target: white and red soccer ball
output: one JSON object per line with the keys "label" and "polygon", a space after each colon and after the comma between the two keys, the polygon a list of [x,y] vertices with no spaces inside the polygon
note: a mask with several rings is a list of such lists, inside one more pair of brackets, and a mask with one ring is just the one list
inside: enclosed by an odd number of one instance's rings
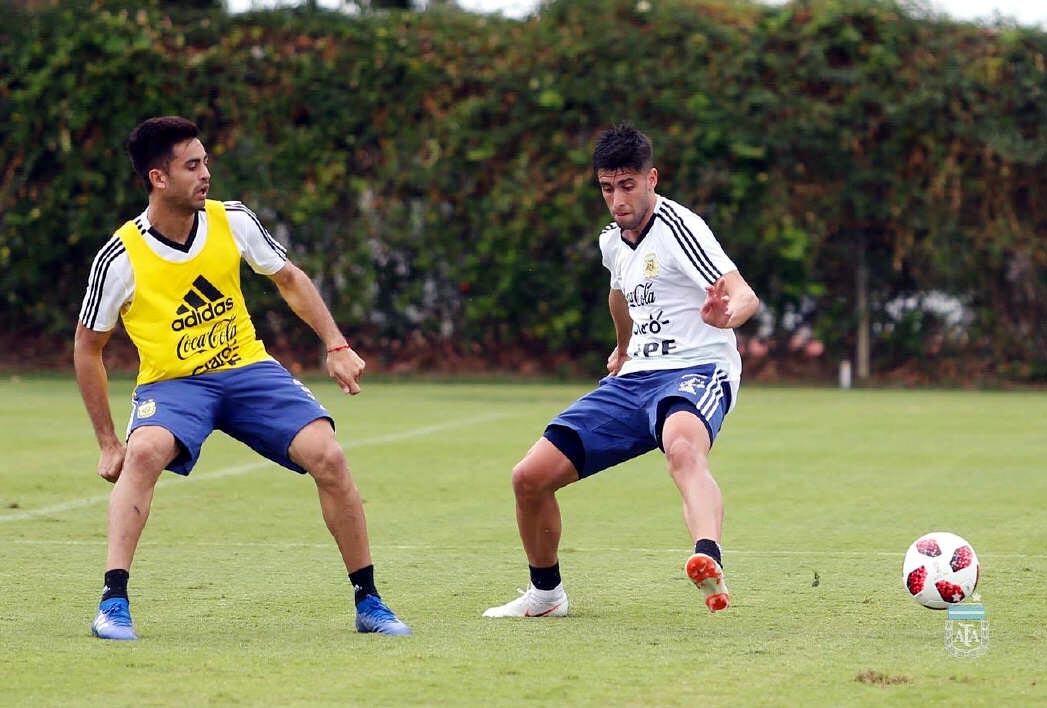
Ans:
{"label": "white and red soccer ball", "polygon": [[979,579],[979,561],[972,546],[967,541],[953,533],[945,532],[932,532],[922,536],[912,543],[906,554],[903,565],[903,583],[912,598],[924,606],[933,609],[945,609],[970,597],[974,591]]}

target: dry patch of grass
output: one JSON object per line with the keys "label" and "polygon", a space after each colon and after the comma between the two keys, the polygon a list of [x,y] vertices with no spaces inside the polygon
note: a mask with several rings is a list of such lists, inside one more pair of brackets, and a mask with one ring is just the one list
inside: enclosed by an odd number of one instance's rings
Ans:
{"label": "dry patch of grass", "polygon": [[877,671],[867,670],[856,675],[854,680],[860,683],[883,686],[912,683],[912,678],[904,675],[892,676]]}

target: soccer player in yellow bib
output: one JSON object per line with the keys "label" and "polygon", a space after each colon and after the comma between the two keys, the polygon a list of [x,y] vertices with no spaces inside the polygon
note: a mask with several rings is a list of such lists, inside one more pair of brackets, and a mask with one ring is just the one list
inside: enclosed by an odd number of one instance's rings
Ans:
{"label": "soccer player in yellow bib", "polygon": [[[92,266],[75,336],[74,360],[78,384],[101,450],[97,474],[115,485],[109,501],[107,565],[102,600],[91,631],[102,639],[137,640],[130,614],[127,589],[130,568],[150,507],[156,482],[164,469],[187,476],[198,459],[203,442],[216,428],[241,441],[269,459],[299,473],[308,473],[316,483],[323,517],[339,549],[355,592],[357,631],[405,635],[411,630],[388,609],[376,590],[362,502],[335,434],[331,416],[310,391],[270,356],[256,334],[239,285],[241,257],[255,272],[269,276],[293,311],[316,332],[327,347],[327,371],[346,394],[358,394],[365,363],[349,345],[310,279],[287,258],[286,252],[244,204],[207,200],[210,184],[207,154],[193,122],[169,115],[146,120],[134,129],[127,142],[131,160],[148,193],[148,207],[135,219],[124,224],[99,251]],[[126,442],[116,436],[108,399],[108,376],[101,356],[119,317],[138,351],[141,360]]]}

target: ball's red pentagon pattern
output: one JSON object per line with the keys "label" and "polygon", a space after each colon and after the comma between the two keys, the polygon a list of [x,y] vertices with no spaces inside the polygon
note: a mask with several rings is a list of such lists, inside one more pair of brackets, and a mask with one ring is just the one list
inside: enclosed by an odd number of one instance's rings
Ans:
{"label": "ball's red pentagon pattern", "polygon": [[907,587],[910,593],[914,595],[922,591],[927,573],[926,568],[922,566],[910,572],[907,578]]}
{"label": "ball's red pentagon pattern", "polygon": [[922,554],[931,557],[936,557],[941,555],[941,550],[937,542],[932,538],[922,538],[916,544],[916,549]]}
{"label": "ball's red pentagon pattern", "polygon": [[973,552],[970,546],[966,545],[956,549],[950,562],[950,566],[954,572],[966,568],[971,564],[973,557]]}
{"label": "ball's red pentagon pattern", "polygon": [[958,603],[965,599],[966,596],[963,590],[959,585],[943,580],[935,583],[935,587],[943,601],[950,603]]}

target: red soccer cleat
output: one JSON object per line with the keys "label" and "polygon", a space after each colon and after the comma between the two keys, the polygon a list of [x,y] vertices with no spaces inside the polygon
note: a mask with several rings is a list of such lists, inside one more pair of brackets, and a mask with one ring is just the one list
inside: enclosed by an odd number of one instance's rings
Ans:
{"label": "red soccer cleat", "polygon": [[688,576],[703,593],[705,604],[711,612],[717,612],[728,608],[730,601],[730,596],[724,578],[721,566],[714,558],[702,553],[695,553],[686,561],[685,569]]}

